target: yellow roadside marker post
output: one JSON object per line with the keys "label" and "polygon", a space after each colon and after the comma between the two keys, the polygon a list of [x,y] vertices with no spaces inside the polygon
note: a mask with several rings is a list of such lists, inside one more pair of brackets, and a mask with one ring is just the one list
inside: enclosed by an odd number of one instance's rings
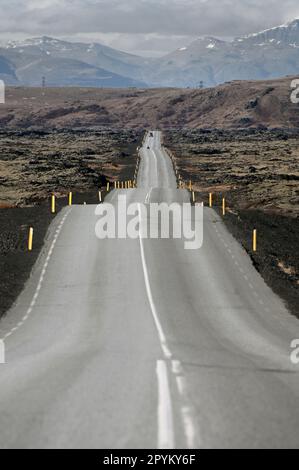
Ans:
{"label": "yellow roadside marker post", "polygon": [[253,252],[256,252],[257,250],[257,231],[255,228],[253,231]]}
{"label": "yellow roadside marker post", "polygon": [[72,206],[72,192],[69,192],[68,203],[69,206]]}
{"label": "yellow roadside marker post", "polygon": [[55,195],[52,195],[51,200],[51,211],[53,215],[56,211],[56,206]]}
{"label": "yellow roadside marker post", "polygon": [[102,193],[100,189],[98,195],[99,193],[99,201],[101,204],[102,200]]}
{"label": "yellow roadside marker post", "polygon": [[212,208],[213,202],[213,194],[211,193],[209,193],[209,207]]}
{"label": "yellow roadside marker post", "polygon": [[29,230],[28,243],[28,250],[31,251],[32,251],[33,245],[33,229],[31,226]]}
{"label": "yellow roadside marker post", "polygon": [[195,193],[196,192],[192,191],[192,200],[194,204],[195,202]]}
{"label": "yellow roadside marker post", "polygon": [[118,182],[114,181],[114,189],[118,188],[117,187],[117,183]]}
{"label": "yellow roadside marker post", "polygon": [[118,180],[117,184],[117,188],[120,189],[120,182]]}
{"label": "yellow roadside marker post", "polygon": [[226,203],[225,198],[223,198],[222,203],[222,215],[225,216],[226,212]]}

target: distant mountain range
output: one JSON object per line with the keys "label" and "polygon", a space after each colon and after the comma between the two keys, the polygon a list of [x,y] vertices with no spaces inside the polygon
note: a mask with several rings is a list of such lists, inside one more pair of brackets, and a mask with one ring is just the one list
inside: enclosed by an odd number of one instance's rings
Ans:
{"label": "distant mountain range", "polygon": [[0,79],[12,85],[40,86],[44,75],[47,86],[78,86],[123,88],[130,87],[185,87],[212,86],[233,80],[243,80],[268,79],[299,74],[299,18],[289,23],[261,32],[238,38],[230,42],[211,37],[199,38],[188,46],[179,49],[161,58],[148,59],[126,53],[98,44],[73,43],[47,37],[36,38],[20,42],[9,42],[0,48]]}
{"label": "distant mountain range", "polygon": [[20,42],[10,42],[0,48],[0,77],[10,84],[15,85],[40,86],[45,76],[47,86],[75,86],[98,87],[143,87],[148,85],[134,76],[140,76],[139,69],[146,65],[146,61],[141,58],[130,55],[99,44],[71,43],[44,36],[40,38],[35,38]]}

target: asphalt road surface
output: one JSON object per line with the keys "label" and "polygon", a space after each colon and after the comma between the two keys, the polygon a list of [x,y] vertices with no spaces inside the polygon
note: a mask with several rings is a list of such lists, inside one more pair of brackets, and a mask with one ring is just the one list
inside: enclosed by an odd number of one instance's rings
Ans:
{"label": "asphalt road surface", "polygon": [[[25,288],[14,306],[0,324],[0,337],[6,341],[6,364],[0,365],[0,448],[256,448],[299,447],[299,365],[291,364],[291,340],[299,337],[299,322],[289,314],[282,302],[265,284],[242,248],[228,232],[216,213],[209,208],[204,208],[204,240],[202,249],[185,250],[183,240],[173,239],[144,239],[142,235],[142,214],[139,235],[136,239],[99,240],[95,235],[96,205],[67,208],[58,215],[50,228],[43,251]],[[190,202],[190,194],[185,190],[178,190],[172,164],[160,144],[160,134],[156,131],[152,138],[149,134],[141,151],[142,159],[138,177],[138,189],[112,191],[106,201],[117,206],[117,196],[126,194],[130,202],[148,204],[152,202]]]}

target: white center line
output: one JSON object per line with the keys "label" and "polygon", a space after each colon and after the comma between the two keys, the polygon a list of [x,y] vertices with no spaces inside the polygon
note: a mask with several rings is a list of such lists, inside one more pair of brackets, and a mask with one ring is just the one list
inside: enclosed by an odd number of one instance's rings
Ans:
{"label": "white center line", "polygon": [[149,192],[147,194],[145,199],[145,203],[148,204],[150,201],[151,195],[153,188],[151,188]]}
{"label": "white center line", "polygon": [[158,360],[156,369],[158,381],[158,449],[174,449],[174,431],[171,398],[168,380],[167,366],[165,360]]}
{"label": "white center line", "polygon": [[[144,248],[144,241],[142,219],[141,204],[138,204],[139,226],[139,237],[141,257],[144,277],[147,295],[151,311],[158,334],[165,360],[158,360],[156,369],[158,382],[158,448],[163,449],[171,449],[175,448],[175,435],[173,413],[171,399],[170,383],[168,377],[168,363],[166,362],[172,358],[172,354],[167,344],[166,337],[159,319],[158,312],[154,301],[150,283]],[[175,378],[175,382],[182,402],[180,409],[182,423],[186,440],[187,448],[193,449],[197,447],[195,442],[198,432],[197,427],[194,422],[192,408],[189,404],[190,402],[187,392],[187,384],[180,361],[171,360],[171,371]],[[151,193],[153,188],[147,193],[145,200],[146,204],[150,202]]]}
{"label": "white center line", "polygon": [[172,370],[173,374],[178,375],[182,374],[183,373],[182,370],[182,366],[180,362],[181,361],[175,360],[173,360],[172,363]]}
{"label": "white center line", "polygon": [[147,266],[145,256],[143,240],[142,231],[141,206],[138,203],[139,219],[139,236],[141,255],[144,276],[146,289],[148,298],[156,328],[158,333],[161,345],[162,350],[166,358],[169,359],[173,356],[172,355],[167,345],[166,338],[161,324],[159,319],[156,307],[154,302],[150,284],[149,279]]}
{"label": "white center line", "polygon": [[155,161],[156,177],[156,186],[158,186],[158,165],[156,152],[152,149],[152,152],[154,156]]}
{"label": "white center line", "polygon": [[181,411],[184,425],[185,433],[187,441],[187,448],[190,449],[194,449],[198,447],[198,442],[196,445],[196,431],[193,422],[193,416],[192,409],[188,406],[184,406]]}

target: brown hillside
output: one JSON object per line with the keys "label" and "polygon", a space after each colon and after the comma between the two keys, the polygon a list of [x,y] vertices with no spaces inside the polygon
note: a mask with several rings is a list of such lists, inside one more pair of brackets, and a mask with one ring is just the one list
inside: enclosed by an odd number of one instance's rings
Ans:
{"label": "brown hillside", "polygon": [[292,77],[267,81],[238,81],[207,89],[155,89],[141,90],[133,89],[123,90],[80,88],[8,88],[6,95],[6,104],[0,106],[0,128],[67,128],[88,127],[141,128],[158,128],[162,129],[173,128],[243,128],[263,126],[268,127],[290,128],[299,127],[299,105],[292,104],[290,98]]}

